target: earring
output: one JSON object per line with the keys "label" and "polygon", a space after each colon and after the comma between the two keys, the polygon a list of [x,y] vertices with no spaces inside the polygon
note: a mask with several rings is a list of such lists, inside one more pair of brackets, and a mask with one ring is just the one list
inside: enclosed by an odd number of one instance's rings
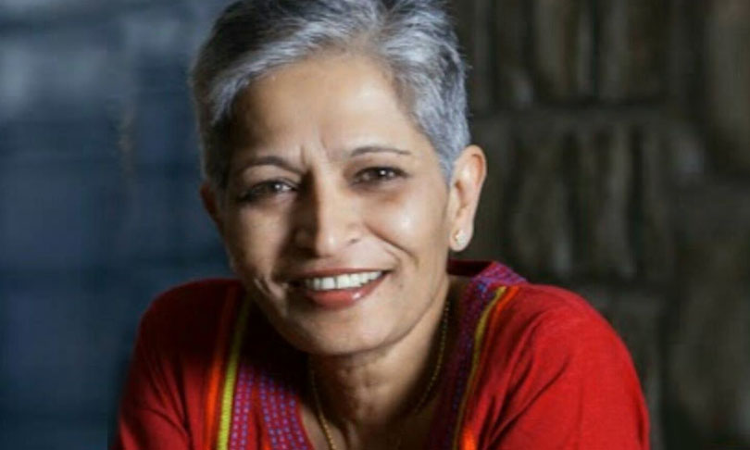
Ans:
{"label": "earring", "polygon": [[457,247],[461,249],[465,246],[465,235],[463,231],[464,230],[459,229],[453,234],[454,241]]}

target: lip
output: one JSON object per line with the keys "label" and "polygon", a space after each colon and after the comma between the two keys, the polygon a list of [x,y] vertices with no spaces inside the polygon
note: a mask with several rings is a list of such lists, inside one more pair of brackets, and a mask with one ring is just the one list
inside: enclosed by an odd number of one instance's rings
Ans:
{"label": "lip", "polygon": [[388,271],[373,269],[333,269],[329,270],[319,270],[307,272],[295,278],[295,280],[299,280],[303,278],[326,277],[330,277],[344,274],[379,271],[383,274],[377,279],[357,288],[340,289],[336,289],[324,291],[316,291],[305,287],[303,283],[299,282],[292,283],[293,289],[299,293],[302,297],[319,307],[326,309],[341,309],[349,307],[361,301],[371,294],[382,282],[389,275]]}

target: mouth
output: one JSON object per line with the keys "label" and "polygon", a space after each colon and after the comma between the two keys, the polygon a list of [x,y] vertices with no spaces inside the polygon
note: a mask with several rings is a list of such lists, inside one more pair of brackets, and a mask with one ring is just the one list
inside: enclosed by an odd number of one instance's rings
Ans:
{"label": "mouth", "polygon": [[314,276],[304,277],[294,281],[290,284],[307,299],[317,306],[329,309],[338,309],[350,306],[364,299],[378,287],[388,272],[384,271],[363,271],[359,272],[340,273],[322,276]]}

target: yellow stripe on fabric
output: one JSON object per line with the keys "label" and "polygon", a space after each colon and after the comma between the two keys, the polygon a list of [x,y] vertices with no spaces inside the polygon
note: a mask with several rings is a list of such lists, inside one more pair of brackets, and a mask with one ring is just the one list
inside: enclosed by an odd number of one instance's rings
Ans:
{"label": "yellow stripe on fabric", "polygon": [[216,346],[214,353],[214,359],[211,367],[205,401],[205,408],[206,416],[204,424],[205,428],[204,439],[202,450],[215,450],[219,421],[222,382],[231,340],[236,323],[236,316],[243,301],[243,297],[235,298],[230,295],[223,309],[221,316],[217,333]]}
{"label": "yellow stripe on fabric", "polygon": [[488,320],[492,312],[497,304],[507,291],[507,287],[500,287],[497,291],[493,299],[485,309],[478,323],[474,339],[474,345],[472,357],[472,365],[456,423],[458,428],[454,434],[454,440],[453,449],[459,449],[459,439],[462,444],[461,449],[473,450],[477,447],[472,435],[465,436],[460,432],[462,427],[463,417],[465,413],[466,403],[475,378],[481,355],[482,344]]}
{"label": "yellow stripe on fabric", "polygon": [[250,302],[245,299],[242,303],[238,317],[237,323],[232,341],[226,373],[221,404],[220,421],[217,442],[217,450],[227,450],[228,446],[232,416],[232,411],[235,385],[237,376],[238,363],[246,329],[247,319],[250,308]]}

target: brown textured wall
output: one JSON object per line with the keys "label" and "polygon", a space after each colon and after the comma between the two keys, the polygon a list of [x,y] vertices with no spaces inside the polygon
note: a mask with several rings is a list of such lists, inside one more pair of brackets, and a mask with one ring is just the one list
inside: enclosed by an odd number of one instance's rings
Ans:
{"label": "brown textured wall", "polygon": [[464,49],[472,65],[470,81],[474,139],[488,151],[490,173],[478,221],[478,232],[468,256],[501,258],[535,280],[566,285],[586,295],[615,325],[631,349],[647,395],[652,415],[654,449],[750,448],[750,0],[453,0]]}

